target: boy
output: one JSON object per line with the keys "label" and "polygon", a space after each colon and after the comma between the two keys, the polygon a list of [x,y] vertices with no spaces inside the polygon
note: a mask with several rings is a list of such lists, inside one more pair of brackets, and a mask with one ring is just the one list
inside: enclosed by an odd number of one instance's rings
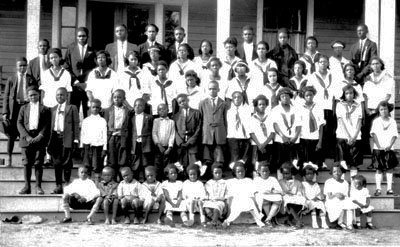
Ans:
{"label": "boy", "polygon": [[200,166],[200,171],[201,177],[205,173],[207,166],[201,166],[201,162],[197,158],[201,128],[201,116],[199,111],[189,107],[189,100],[187,94],[179,94],[176,99],[179,107],[179,111],[173,117],[175,124],[176,133],[175,140],[177,148],[178,161],[185,171],[189,165],[196,164]]}
{"label": "boy", "polygon": [[64,171],[64,179],[66,183],[70,183],[71,171],[73,166],[72,159],[73,148],[79,144],[79,115],[78,110],[75,105],[67,104],[67,92],[66,88],[62,87],[57,89],[56,94],[56,99],[58,104],[51,109],[52,114],[51,121],[50,139],[48,144],[47,149],[52,158],[55,170],[56,187],[53,191],[54,194],[63,194],[62,183],[62,175]]}
{"label": "boy", "polygon": [[141,98],[135,100],[134,107],[134,113],[130,118],[128,124],[128,133],[127,135],[130,140],[130,153],[132,156],[131,162],[132,170],[138,173],[137,174],[138,178],[143,178],[143,168],[147,166],[151,163],[152,159],[152,148],[153,144],[152,139],[153,117],[151,115],[144,113],[145,101]]}
{"label": "boy", "polygon": [[174,120],[169,119],[167,115],[168,111],[167,105],[163,103],[158,106],[158,112],[159,118],[155,119],[153,124],[152,135],[153,141],[156,147],[155,150],[155,159],[154,164],[157,170],[157,174],[160,174],[157,178],[158,180],[162,180],[162,174],[164,169],[171,159],[170,155],[172,150],[175,138],[175,124]]}
{"label": "boy", "polygon": [[51,65],[48,56],[48,51],[50,47],[50,42],[46,39],[40,39],[38,43],[38,53],[39,55],[31,60],[29,62],[27,70],[27,75],[29,75],[33,80],[35,85],[39,86],[41,83],[41,75],[42,77],[44,71],[48,69]]}
{"label": "boy", "polygon": [[117,191],[118,198],[120,202],[123,216],[125,217],[124,224],[130,224],[129,209],[130,207],[134,212],[134,224],[139,224],[138,214],[141,212],[143,204],[139,197],[139,194],[141,186],[139,182],[133,178],[132,170],[128,167],[123,167],[121,170],[121,174],[123,179],[118,186]]}
{"label": "boy", "polygon": [[[114,177],[115,173],[113,168],[107,166],[107,167],[103,168],[102,173],[102,181],[97,184],[97,186],[100,192],[100,196],[97,198],[95,203],[91,210],[90,214],[87,217],[87,221],[91,224],[93,215],[98,211],[101,205],[103,205],[104,212],[105,218],[105,224],[116,224],[116,216],[119,202],[117,192],[118,183],[114,181]],[[110,222],[109,213],[110,206],[112,206],[112,217]]]}
{"label": "boy", "polygon": [[26,74],[27,68],[27,60],[24,56],[16,59],[16,69],[17,73],[12,76],[8,78],[7,83],[5,89],[3,103],[3,126],[4,132],[8,137],[7,149],[8,157],[8,161],[7,165],[10,166],[12,165],[12,155],[14,147],[15,140],[19,135],[17,128],[17,124],[18,114],[20,109],[24,104],[28,103],[28,99],[27,88],[33,85],[37,86],[30,76]]}
{"label": "boy", "polygon": [[141,190],[141,194],[144,199],[144,216],[141,222],[143,224],[147,223],[149,213],[154,209],[158,209],[158,218],[157,223],[160,224],[162,223],[161,218],[165,208],[165,200],[161,184],[160,182],[156,180],[157,175],[155,166],[149,166],[145,168],[145,173],[146,181],[142,183]]}
{"label": "boy", "polygon": [[[64,188],[64,193],[62,198],[63,202],[63,207],[65,215],[61,223],[67,223],[72,222],[70,208],[77,209],[90,209],[94,204],[96,199],[100,194],[100,192],[93,181],[89,179],[89,167],[85,166],[81,166],[78,170],[78,178],[76,179],[70,184]],[[90,217],[86,220],[89,224],[93,223]]]}
{"label": "boy", "polygon": [[139,45],[139,50],[140,60],[142,64],[149,62],[150,60],[148,49],[152,46],[156,46],[160,50],[161,60],[165,59],[165,50],[164,46],[156,41],[156,37],[159,31],[159,28],[154,24],[148,24],[145,29],[145,33],[147,37],[147,40],[143,43]]}
{"label": "boy", "polygon": [[104,117],[107,123],[108,132],[107,130],[108,149],[107,164],[112,167],[115,171],[119,171],[119,168],[126,165],[127,161],[126,148],[127,130],[130,111],[123,103],[126,100],[125,95],[125,91],[121,89],[117,89],[113,94],[113,105],[105,110]]}
{"label": "boy", "polygon": [[185,29],[183,27],[179,26],[174,28],[174,36],[175,42],[170,44],[167,49],[169,57],[169,58],[168,62],[170,63],[177,59],[177,54],[179,46],[183,42],[186,35],[185,33]]}
{"label": "boy", "polygon": [[256,45],[255,45],[253,40],[254,36],[254,28],[249,25],[247,25],[242,28],[242,33],[243,43],[239,44],[237,48],[239,55],[240,58],[245,61],[249,64],[252,61],[257,58]]}
{"label": "boy", "polygon": [[93,99],[90,104],[90,111],[91,115],[86,118],[82,121],[81,138],[81,145],[84,149],[84,158],[83,163],[89,167],[90,167],[90,173],[93,169],[94,173],[95,181],[99,181],[101,172],[103,167],[103,161],[102,161],[106,154],[107,146],[107,124],[106,120],[99,115],[101,107],[101,102],[97,99]]}
{"label": "boy", "polygon": [[51,116],[50,109],[39,103],[40,90],[35,86],[30,86],[27,90],[30,103],[22,106],[19,112],[17,123],[17,127],[20,135],[20,144],[22,156],[22,163],[24,166],[25,186],[18,194],[31,194],[31,188],[30,184],[31,180],[32,167],[35,167],[36,184],[37,194],[45,194],[41,187],[43,171],[43,164],[45,153],[45,148],[48,141],[50,128]]}
{"label": "boy", "polygon": [[210,166],[213,162],[217,162],[224,163],[223,147],[226,143],[227,129],[227,121],[226,116],[227,108],[226,104],[222,99],[218,97],[219,87],[218,82],[214,81],[211,81],[208,86],[209,97],[200,102],[199,108],[202,118],[203,125],[202,130],[203,135],[202,142],[204,145],[204,159]]}

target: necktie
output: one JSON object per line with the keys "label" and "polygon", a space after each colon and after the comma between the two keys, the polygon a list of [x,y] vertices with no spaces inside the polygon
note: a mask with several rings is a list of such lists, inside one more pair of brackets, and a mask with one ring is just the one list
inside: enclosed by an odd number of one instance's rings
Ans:
{"label": "necktie", "polygon": [[24,92],[24,88],[23,90],[24,84],[24,75],[20,74],[18,78],[18,85],[17,98],[20,102],[24,102],[25,101]]}
{"label": "necktie", "polygon": [[84,52],[85,54],[84,50],[84,46],[81,46],[81,58],[83,61],[84,57]]}
{"label": "necktie", "polygon": [[246,137],[245,130],[244,131],[244,126],[242,125],[239,113],[239,109],[240,108],[236,107],[236,117],[235,115],[236,121],[236,131],[240,131],[239,130],[241,127],[241,131],[244,137]]}
{"label": "necktie", "polygon": [[211,98],[212,104],[212,108],[214,112],[216,107],[215,98]]}
{"label": "necktie", "polygon": [[40,55],[42,56],[41,69],[43,72],[46,68],[46,55]]}

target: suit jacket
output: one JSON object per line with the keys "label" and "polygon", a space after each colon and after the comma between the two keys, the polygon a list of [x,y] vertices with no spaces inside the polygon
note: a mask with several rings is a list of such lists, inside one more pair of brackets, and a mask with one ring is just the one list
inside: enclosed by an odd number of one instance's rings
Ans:
{"label": "suit jacket", "polygon": [[72,79],[73,84],[77,79],[81,83],[85,82],[90,71],[96,67],[95,58],[96,60],[96,52],[92,47],[88,46],[84,55],[84,57],[82,60],[78,45],[77,43],[71,43],[67,48],[65,55],[65,68],[70,72]]}
{"label": "suit jacket", "polygon": [[[278,44],[269,52],[268,51],[267,57],[270,58],[276,62],[278,69],[279,72],[284,84],[282,85],[286,86],[288,84],[288,80],[292,77],[294,76],[293,67],[294,67],[294,63],[298,60],[298,56],[295,50],[289,45],[287,45],[288,53],[289,51],[288,62],[287,60],[285,64],[284,57],[284,51],[282,47]],[[282,68],[285,66],[282,66],[286,64],[287,69]]]}
{"label": "suit jacket", "polygon": [[217,103],[214,110],[212,106],[212,102],[210,98],[207,98],[200,102],[199,107],[200,112],[202,116],[203,121],[202,130],[203,135],[202,142],[203,144],[212,145],[215,139],[217,145],[222,145],[226,143],[227,129],[227,123],[226,118],[227,106],[225,102],[220,98],[218,98]]}
{"label": "suit jacket", "polygon": [[[72,105],[66,104],[65,109],[64,121],[63,144],[64,148],[72,148],[74,140],[79,140],[80,134],[79,126],[80,122],[78,110],[76,106]],[[54,128],[57,112],[58,104],[50,109],[52,114],[51,118],[50,139],[48,149],[50,155],[53,148],[61,148],[59,147],[55,147],[52,143],[53,138],[58,138],[54,134],[53,130]]]}
{"label": "suit jacket", "polygon": [[[117,41],[114,42],[106,45],[106,46],[105,50],[109,52],[112,62],[110,66],[113,70],[116,70],[118,67],[118,52],[117,54],[118,49],[117,45]],[[137,45],[129,42],[127,42],[127,47],[126,52],[124,55],[125,59],[130,51],[138,51],[138,49]]]}
{"label": "suit jacket", "polygon": [[[14,75],[8,78],[5,90],[3,101],[3,114],[7,114],[9,119],[13,118],[13,116],[18,116],[18,112],[14,112],[14,106],[17,102],[17,90],[18,78],[17,74]],[[36,80],[33,79],[30,75],[26,74],[26,89],[30,86],[36,85],[37,86]]]}
{"label": "suit jacket", "polygon": [[[199,138],[201,131],[201,116],[200,111],[190,108],[189,107],[189,112],[186,118],[186,124],[187,142],[185,142],[189,144],[189,151],[192,153],[197,153],[198,150]],[[183,129],[185,118],[182,111],[180,111],[173,115],[173,119],[175,122],[175,131],[176,129],[175,142],[178,147],[184,142],[185,136],[185,129]]]}
{"label": "suit jacket", "polygon": [[[45,147],[47,146],[50,134],[51,118],[51,110],[40,103],[39,108],[38,132],[38,135],[42,134],[42,139],[37,143],[33,145]],[[17,123],[17,127],[20,134],[20,147],[25,148],[31,145],[25,140],[29,135],[29,124],[30,104],[26,104],[21,107],[19,113]],[[35,137],[34,135],[30,137]]]}
{"label": "suit jacket", "polygon": [[[153,143],[152,138],[153,118],[150,114],[143,113],[144,115],[143,120],[142,135],[141,134],[142,141],[142,152],[151,152],[152,150]],[[136,149],[136,141],[138,137],[138,136],[136,128],[136,117],[134,113],[132,112],[130,117],[128,121],[127,136],[129,138],[130,138],[129,144],[131,152],[132,153],[134,153]]]}
{"label": "suit jacket", "polygon": [[350,51],[350,56],[352,63],[359,67],[358,68],[356,72],[356,75],[357,79],[361,80],[365,77],[370,73],[368,64],[369,65],[370,61],[373,56],[377,56],[377,44],[369,39],[366,39],[365,44],[364,42],[365,56],[365,61],[360,61],[362,60],[361,55],[361,51],[359,48],[360,41],[359,40],[354,44],[351,46]]}
{"label": "suit jacket", "polygon": [[239,54],[239,58],[240,58],[245,61],[249,64],[252,61],[258,57],[257,54],[256,50],[257,48],[256,44],[253,44],[253,51],[252,56],[251,58],[247,58],[245,57],[244,44],[242,43],[240,43],[237,48],[237,50]]}
{"label": "suit jacket", "polygon": [[169,64],[173,62],[173,61],[177,59],[177,53],[175,45],[175,42],[171,44],[167,47],[166,53],[168,54],[168,59],[167,59]]}
{"label": "suit jacket", "polygon": [[[40,58],[38,57],[36,57],[29,61],[27,69],[27,74],[33,79],[35,84],[38,85],[40,85]],[[48,58],[48,60],[46,64],[45,63],[46,69],[50,68],[51,65]]]}
{"label": "suit jacket", "polygon": [[[139,45],[139,55],[141,58],[140,60],[141,64],[144,64],[151,61],[148,51],[149,47],[149,45],[147,41],[145,41],[145,42]],[[168,56],[166,55],[166,51],[164,46],[161,44],[157,42],[155,42],[155,46],[159,48],[160,50],[160,60],[164,60],[168,60]],[[169,61],[165,61],[167,62]]]}
{"label": "suit jacket", "polygon": [[[112,106],[104,110],[104,117],[107,123],[107,132],[108,138],[109,140],[112,134],[115,129],[114,124],[115,112],[113,104]],[[125,114],[125,118],[122,125],[121,130],[121,147],[126,147],[127,145],[128,123],[131,112],[126,106],[124,109]]]}

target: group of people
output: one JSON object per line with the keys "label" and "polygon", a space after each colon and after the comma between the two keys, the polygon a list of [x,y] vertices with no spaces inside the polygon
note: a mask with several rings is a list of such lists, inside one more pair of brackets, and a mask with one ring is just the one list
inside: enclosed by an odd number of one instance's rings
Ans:
{"label": "group of people", "polygon": [[[357,174],[357,167],[363,163],[363,155],[372,152],[373,166],[377,171],[375,196],[381,194],[382,172],[386,173],[388,185],[386,194],[393,194],[392,185],[393,169],[398,163],[393,146],[397,137],[397,124],[390,115],[394,102],[394,79],[385,69],[383,61],[378,57],[376,44],[367,38],[368,27],[362,24],[357,27],[358,41],[350,49],[351,58],[347,59],[342,55],[345,44],[338,40],[332,42],[333,56],[329,57],[317,51],[318,41],[314,35],[306,38],[306,52],[300,57],[289,44],[289,31],[284,28],[278,30],[278,44],[270,51],[267,42],[254,43],[254,29],[250,26],[243,26],[243,42],[239,44],[235,37],[229,37],[224,41],[225,57],[214,57],[212,43],[208,40],[201,40],[197,57],[190,45],[184,42],[186,32],[181,26],[174,29],[175,42],[167,48],[155,41],[159,28],[153,24],[146,25],[147,42],[137,46],[128,42],[126,26],[122,24],[115,27],[115,42],[106,46],[105,50],[95,51],[87,44],[89,32],[85,27],[77,28],[76,43],[70,45],[63,58],[60,48],[50,48],[48,40],[40,40],[38,46],[39,56],[28,63],[24,57],[16,60],[17,73],[9,79],[5,91],[3,111],[3,126],[9,138],[8,149],[10,166],[14,142],[19,135],[26,184],[19,194],[31,194],[31,172],[35,168],[37,194],[44,194],[41,185],[44,159],[51,160],[55,168],[56,186],[53,193],[64,194],[67,223],[70,219],[69,205],[94,203],[91,215],[103,204],[105,208],[122,206],[129,222],[127,207],[136,210],[146,204],[144,223],[154,203],[165,204],[166,219],[171,219],[172,211],[181,211],[182,220],[190,225],[195,208],[201,213],[202,223],[209,215],[215,225],[222,215],[227,217],[223,224],[228,225],[243,211],[251,211],[258,225],[263,225],[261,211],[266,212],[265,224],[269,225],[280,207],[294,218],[296,227],[302,226],[297,215],[306,209],[313,210],[306,201],[320,202],[321,216],[325,218],[325,205],[329,218],[343,219],[342,209],[369,208],[369,193],[364,190],[365,181]],[[349,200],[349,185],[340,176],[324,187],[326,202],[313,178],[309,189],[307,177],[303,183],[292,179],[293,171],[301,174],[312,168],[316,170],[327,168],[324,160],[332,157],[336,162],[336,174],[340,169],[350,170],[350,176],[364,181],[357,187],[359,199]],[[83,166],[79,171],[78,185],[70,184],[73,152],[78,147],[83,149]],[[218,190],[223,188],[215,174],[216,166],[218,172],[231,169],[237,177],[228,183],[226,195]],[[198,177],[211,180],[213,191],[204,188]],[[278,175],[281,181],[270,181],[269,173]],[[207,207],[208,200],[215,201],[218,206]],[[84,196],[78,193],[82,187],[88,186]],[[272,204],[265,209],[263,199]],[[156,182],[166,179],[159,188]],[[87,179],[91,173],[95,183]],[[115,215],[110,219],[106,222],[115,222]],[[63,190],[63,181],[69,185]],[[273,194],[272,199],[264,194]]]}

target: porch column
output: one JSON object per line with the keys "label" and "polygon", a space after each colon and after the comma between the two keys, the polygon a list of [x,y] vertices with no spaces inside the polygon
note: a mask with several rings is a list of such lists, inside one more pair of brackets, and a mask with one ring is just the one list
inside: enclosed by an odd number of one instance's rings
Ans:
{"label": "porch column", "polygon": [[379,51],[380,56],[385,63],[385,69],[392,75],[394,75],[395,51],[395,37],[396,15],[396,0],[385,0],[381,1],[381,5],[380,35]]}
{"label": "porch column", "polygon": [[[369,33],[368,37],[372,40],[377,43],[378,47],[378,51],[379,49],[379,42],[380,44],[379,33],[380,25],[379,18],[380,0],[365,0],[365,7],[364,5],[365,13],[365,23],[368,27],[369,31]],[[379,50],[378,53],[379,55]]]}
{"label": "porch column", "polygon": [[38,54],[37,48],[39,40],[40,32],[40,18],[41,0],[28,0],[27,3],[27,33],[26,52],[26,56],[28,60],[30,60],[37,56]]}
{"label": "porch column", "polygon": [[181,9],[181,26],[185,29],[186,35],[183,42],[187,42],[188,38],[188,28],[189,10],[189,0],[184,0],[186,1],[183,1]]}
{"label": "porch column", "polygon": [[256,37],[257,43],[261,41],[262,41],[263,37],[263,20],[264,0],[257,0],[257,16],[256,33]]}
{"label": "porch column", "polygon": [[164,44],[165,29],[164,16],[164,4],[160,3],[156,3],[155,6],[155,24],[158,26],[159,30],[158,34],[156,37],[156,41],[162,44]]}
{"label": "porch column", "polygon": [[52,20],[52,42],[51,46],[54,47],[60,47],[60,36],[61,38],[60,27],[61,13],[60,0],[53,0]]}
{"label": "porch column", "polygon": [[228,36],[229,38],[230,32],[230,25],[231,5],[231,1],[229,0],[218,0],[217,3],[217,33],[216,38],[217,56],[219,57],[223,57],[224,55],[224,48],[223,43]]}
{"label": "porch column", "polygon": [[86,27],[86,22],[87,16],[86,18],[87,12],[87,0],[79,0],[78,3],[78,23],[77,21],[78,26],[76,27]]}
{"label": "porch column", "polygon": [[313,36],[314,34],[314,8],[315,4],[314,0],[308,0],[307,3],[307,13],[306,30],[306,36]]}

